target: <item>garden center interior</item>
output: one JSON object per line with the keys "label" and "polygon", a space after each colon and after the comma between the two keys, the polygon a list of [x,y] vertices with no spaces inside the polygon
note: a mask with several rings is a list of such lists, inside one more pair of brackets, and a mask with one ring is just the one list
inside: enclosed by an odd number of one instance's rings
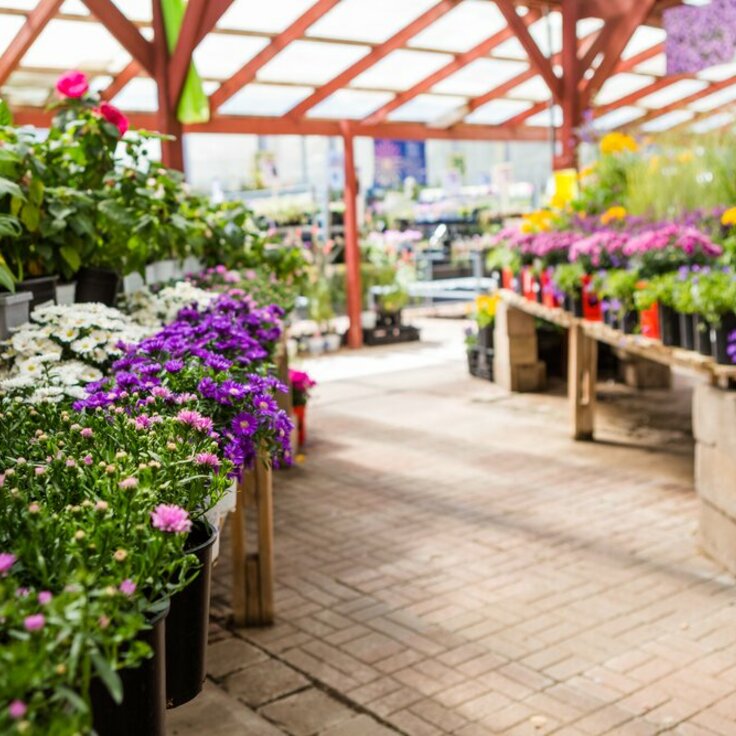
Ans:
{"label": "garden center interior", "polygon": [[0,736],[735,736],[736,722],[736,1],[720,0],[0,0]]}

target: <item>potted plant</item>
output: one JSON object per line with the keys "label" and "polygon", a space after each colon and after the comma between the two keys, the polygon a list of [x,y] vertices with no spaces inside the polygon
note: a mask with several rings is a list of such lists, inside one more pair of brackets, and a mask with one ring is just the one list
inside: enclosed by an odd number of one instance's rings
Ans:
{"label": "potted plant", "polygon": [[[704,324],[708,326],[707,343],[711,349],[712,356],[717,363],[730,364],[731,360],[728,354],[728,337],[736,328],[736,279],[733,272],[728,268],[723,269],[705,269],[693,276],[694,285],[694,296],[700,318]],[[701,345],[702,349],[707,340],[703,339]]]}
{"label": "potted plant", "polygon": [[642,313],[656,307],[658,315],[659,337],[664,345],[675,347],[680,346],[680,324],[679,317],[673,305],[675,281],[677,276],[676,272],[670,272],[653,277],[641,285],[635,295],[636,308]]}
{"label": "potted plant", "polygon": [[582,297],[584,270],[582,264],[578,263],[559,264],[555,269],[552,278],[557,289],[565,294],[565,309],[578,318],[583,318],[583,304]]}
{"label": "potted plant", "polygon": [[633,333],[638,326],[638,316],[636,311],[634,298],[639,280],[638,272],[622,269],[611,269],[599,277],[599,284],[598,291],[608,303],[607,315],[610,319],[609,324],[621,330],[627,334]]}
{"label": "potted plant", "polygon": [[298,437],[298,441],[300,448],[304,446],[306,442],[306,409],[310,396],[311,389],[316,386],[316,382],[304,371],[289,370],[289,376],[292,394],[292,399],[294,414],[297,420]]}

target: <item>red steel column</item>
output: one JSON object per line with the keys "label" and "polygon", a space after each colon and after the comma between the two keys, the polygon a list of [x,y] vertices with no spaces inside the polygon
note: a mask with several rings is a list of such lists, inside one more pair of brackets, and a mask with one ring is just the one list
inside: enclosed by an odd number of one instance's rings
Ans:
{"label": "red steel column", "polygon": [[555,158],[554,169],[577,168],[577,128],[582,124],[579,87],[580,75],[580,63],[578,57],[577,22],[578,18],[578,0],[562,0],[562,66],[563,70],[562,89],[562,101],[563,121],[561,131],[561,153]]}
{"label": "red steel column", "polygon": [[344,191],[345,211],[344,218],[345,256],[347,287],[347,311],[350,322],[348,334],[348,347],[355,349],[362,347],[363,342],[361,318],[362,302],[361,274],[360,270],[361,262],[357,216],[357,206],[358,184],[356,175],[354,155],[354,139],[348,123],[344,121],[341,125],[344,147]]}

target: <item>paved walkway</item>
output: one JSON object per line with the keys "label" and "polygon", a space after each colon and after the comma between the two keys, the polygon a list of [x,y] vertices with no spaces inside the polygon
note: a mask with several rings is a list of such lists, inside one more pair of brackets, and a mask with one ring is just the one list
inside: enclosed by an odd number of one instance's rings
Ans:
{"label": "paved walkway", "polygon": [[[600,444],[577,444],[568,439],[568,412],[563,393],[507,396],[491,384],[469,378],[462,360],[460,322],[431,322],[428,344],[323,360],[312,367],[323,381],[310,411],[310,443],[306,463],[276,478],[278,624],[271,629],[226,631],[228,585],[227,564],[219,565],[209,686],[206,695],[171,715],[171,736],[247,734],[251,736],[390,736],[558,734],[564,736],[679,734],[683,736],[734,736],[736,729],[736,613],[733,579],[698,554],[687,391],[650,392],[644,397],[613,386],[603,387]],[[400,369],[410,359],[413,370]]]}

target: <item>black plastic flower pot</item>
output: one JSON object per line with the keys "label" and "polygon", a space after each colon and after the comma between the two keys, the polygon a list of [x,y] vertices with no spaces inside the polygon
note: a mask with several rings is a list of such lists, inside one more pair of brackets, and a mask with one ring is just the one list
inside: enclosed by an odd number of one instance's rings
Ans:
{"label": "black plastic flower pot", "polygon": [[47,303],[56,303],[56,287],[59,277],[57,276],[46,276],[35,278],[27,279],[17,284],[16,289],[16,293],[23,292],[27,292],[31,293],[31,299],[30,310]]}
{"label": "black plastic flower pot", "polygon": [[626,311],[621,320],[621,328],[625,334],[634,334],[639,323],[639,316],[637,311]]}
{"label": "black plastic flower pot", "polygon": [[201,692],[206,674],[206,656],[209,622],[211,575],[213,546],[217,537],[217,530],[206,522],[197,522],[191,531],[185,551],[197,558],[199,565],[198,574],[190,584],[171,598],[171,606],[166,626],[166,708],[175,708],[193,699]]}
{"label": "black plastic flower pot", "polygon": [[377,326],[386,328],[399,327],[402,321],[402,312],[401,310],[390,312],[379,308],[377,316]]}
{"label": "black plastic flower pot", "polygon": [[680,324],[679,315],[670,307],[660,304],[658,308],[659,312],[660,330],[661,341],[666,346],[680,346]]}
{"label": "black plastic flower pot", "polygon": [[695,330],[695,322],[694,315],[690,314],[679,313],[680,344],[683,349],[690,350],[695,350],[695,340],[694,336]]}
{"label": "black plastic flower pot", "polygon": [[732,314],[728,314],[723,316],[719,327],[711,326],[710,333],[711,349],[713,358],[718,364],[728,365],[734,362],[728,353],[729,341],[729,336],[736,331],[736,315]]}
{"label": "black plastic flower pot", "polygon": [[477,334],[478,342],[478,347],[482,350],[492,349],[494,346],[494,329],[492,324],[478,330],[478,336]]}
{"label": "black plastic flower pot", "polygon": [[81,303],[97,302],[109,306],[114,306],[120,285],[120,278],[117,272],[109,269],[95,268],[88,268],[84,267],[77,273],[76,302]]}
{"label": "black plastic flower pot", "polygon": [[123,686],[123,699],[120,705],[116,703],[103,683],[97,679],[92,680],[90,691],[94,730],[100,736],[130,736],[134,734],[144,734],[148,736],[165,736],[166,679],[165,674],[166,646],[165,623],[169,605],[150,621],[151,629],[141,632],[139,638],[153,649],[153,656],[143,661],[137,668],[123,669],[118,672]]}
{"label": "black plastic flower pot", "polygon": [[710,327],[705,319],[700,315],[694,315],[694,326],[695,350],[702,355],[709,356],[711,355]]}
{"label": "black plastic flower pot", "polygon": [[572,296],[568,294],[565,297],[565,307],[566,311],[570,312],[575,318],[583,318],[583,303],[580,296]]}

